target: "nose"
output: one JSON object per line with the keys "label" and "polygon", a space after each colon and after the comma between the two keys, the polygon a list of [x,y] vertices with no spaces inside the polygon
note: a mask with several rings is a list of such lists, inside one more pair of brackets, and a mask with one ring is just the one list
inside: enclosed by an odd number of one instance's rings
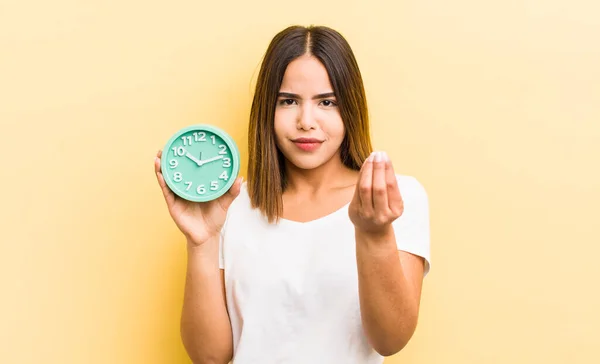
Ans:
{"label": "nose", "polygon": [[298,116],[297,124],[297,128],[303,130],[307,131],[316,128],[316,120],[312,109],[312,105],[309,104],[311,103],[307,103],[301,107]]}

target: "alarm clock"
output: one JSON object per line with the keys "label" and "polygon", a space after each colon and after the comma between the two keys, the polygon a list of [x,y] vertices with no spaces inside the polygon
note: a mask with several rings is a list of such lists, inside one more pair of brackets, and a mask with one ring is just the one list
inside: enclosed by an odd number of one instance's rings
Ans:
{"label": "alarm clock", "polygon": [[197,202],[206,202],[216,199],[226,193],[233,184],[238,175],[240,167],[240,158],[237,146],[233,139],[224,131],[212,125],[199,124],[186,127],[173,134],[164,147],[161,159],[161,170],[167,186],[177,195],[186,200]]}

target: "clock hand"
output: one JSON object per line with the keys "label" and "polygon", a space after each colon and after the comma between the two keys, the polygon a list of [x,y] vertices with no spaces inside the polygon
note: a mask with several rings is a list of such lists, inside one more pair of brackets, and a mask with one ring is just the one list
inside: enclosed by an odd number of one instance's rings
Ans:
{"label": "clock hand", "polygon": [[218,160],[223,158],[223,155],[219,155],[219,156],[214,157],[206,160],[200,161],[200,165],[204,165],[204,164]]}
{"label": "clock hand", "polygon": [[188,152],[184,149],[184,150],[186,154],[184,155],[193,161],[199,166],[200,166],[204,163],[203,162],[199,160],[194,157]]}

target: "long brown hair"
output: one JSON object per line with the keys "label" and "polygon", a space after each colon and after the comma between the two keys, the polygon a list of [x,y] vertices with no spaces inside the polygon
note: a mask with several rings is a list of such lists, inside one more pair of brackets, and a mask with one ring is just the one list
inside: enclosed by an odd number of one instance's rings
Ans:
{"label": "long brown hair", "polygon": [[248,193],[253,207],[260,209],[270,222],[278,220],[283,210],[282,194],[287,184],[287,178],[284,166],[284,156],[277,149],[274,128],[274,118],[277,98],[285,71],[289,63],[295,59],[306,54],[316,57],[326,68],[345,128],[345,136],[340,148],[341,160],[344,165],[358,171],[372,150],[370,136],[367,103],[361,74],[351,47],[340,33],[330,28],[322,26],[291,26],[276,34],[267,48],[258,76],[250,116],[248,140],[249,158],[247,178]]}

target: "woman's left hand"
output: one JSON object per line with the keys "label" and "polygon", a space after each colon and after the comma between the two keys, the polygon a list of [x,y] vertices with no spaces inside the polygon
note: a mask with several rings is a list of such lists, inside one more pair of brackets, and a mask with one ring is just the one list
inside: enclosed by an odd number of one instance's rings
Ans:
{"label": "woman's left hand", "polygon": [[374,236],[383,235],[389,232],[391,227],[391,223],[402,215],[404,208],[403,200],[398,185],[391,161],[385,152],[373,152],[367,159],[361,168],[358,181],[353,198],[349,206],[349,216],[357,231]]}

